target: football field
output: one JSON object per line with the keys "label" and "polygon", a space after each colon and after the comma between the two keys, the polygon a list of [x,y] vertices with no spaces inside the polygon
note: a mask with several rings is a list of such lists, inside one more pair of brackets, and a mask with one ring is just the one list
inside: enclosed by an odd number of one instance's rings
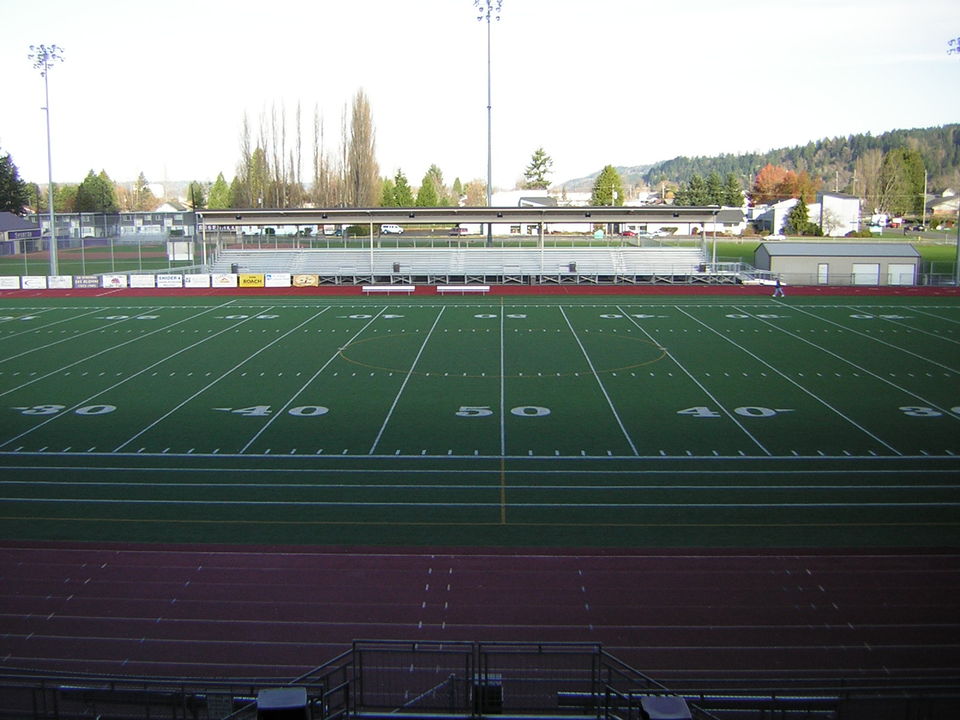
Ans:
{"label": "football field", "polygon": [[710,296],[310,298],[244,297],[0,299],[0,508],[4,538],[25,539],[338,544],[681,546],[957,546],[960,528],[960,302],[951,298],[786,298]]}

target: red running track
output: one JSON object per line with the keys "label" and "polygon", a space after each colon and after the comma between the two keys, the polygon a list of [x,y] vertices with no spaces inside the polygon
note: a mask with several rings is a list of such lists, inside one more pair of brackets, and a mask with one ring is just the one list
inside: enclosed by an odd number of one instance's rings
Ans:
{"label": "red running track", "polygon": [[618,657],[670,686],[701,678],[915,678],[960,675],[960,554],[947,551],[663,551],[495,549],[95,545],[7,541],[0,544],[0,668],[121,675],[294,678],[348,648],[353,639],[598,642]]}

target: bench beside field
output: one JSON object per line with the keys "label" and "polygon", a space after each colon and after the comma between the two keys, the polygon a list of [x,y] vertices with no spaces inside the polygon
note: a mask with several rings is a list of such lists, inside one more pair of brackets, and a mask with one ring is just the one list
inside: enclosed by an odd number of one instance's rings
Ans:
{"label": "bench beside field", "polygon": [[435,288],[438,294],[452,293],[459,293],[463,294],[470,293],[489,293],[490,289],[490,285],[440,285]]}
{"label": "bench beside field", "polygon": [[[412,285],[362,285],[362,291],[364,294],[391,293],[402,293],[411,294],[415,292],[416,286]],[[490,293],[490,285],[468,285],[440,285],[435,287],[438,294],[455,293],[465,294],[468,293]]]}

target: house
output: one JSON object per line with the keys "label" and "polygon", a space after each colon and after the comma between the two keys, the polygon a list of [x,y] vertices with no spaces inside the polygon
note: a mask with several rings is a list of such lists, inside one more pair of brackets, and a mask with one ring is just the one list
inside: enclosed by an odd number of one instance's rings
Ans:
{"label": "house", "polygon": [[768,271],[790,284],[807,285],[913,285],[917,282],[921,254],[912,245],[901,243],[841,242],[774,242],[761,244],[756,250],[754,264],[756,268]]}
{"label": "house", "polygon": [[36,224],[9,212],[0,212],[0,255],[19,254],[36,250],[41,238],[41,230]]}
{"label": "house", "polygon": [[717,211],[715,222],[696,223],[676,221],[670,222],[651,222],[636,224],[632,223],[624,224],[621,229],[635,232],[639,234],[650,233],[659,233],[663,235],[686,235],[695,236],[704,234],[708,235],[719,234],[740,236],[746,228],[746,219],[742,209],[721,207]]}
{"label": "house", "polygon": [[789,214],[798,201],[795,197],[764,206],[754,208],[752,215],[755,228],[760,232],[764,232],[772,234],[783,234]]}
{"label": "house", "polygon": [[819,226],[823,235],[830,237],[844,237],[851,233],[859,230],[861,221],[861,202],[859,198],[841,193],[825,192],[818,192],[816,203],[808,204],[808,217],[810,222]]}
{"label": "house", "polygon": [[932,218],[956,218],[960,207],[960,198],[955,191],[951,189],[946,189],[939,197],[935,197],[927,202],[927,214]]}

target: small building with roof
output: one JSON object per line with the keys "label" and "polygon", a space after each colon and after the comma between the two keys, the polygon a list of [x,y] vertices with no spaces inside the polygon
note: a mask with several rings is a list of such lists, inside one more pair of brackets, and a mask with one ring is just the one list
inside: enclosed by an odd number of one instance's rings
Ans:
{"label": "small building with roof", "polygon": [[805,285],[915,285],[919,274],[920,255],[916,248],[906,243],[835,242],[764,242],[756,249],[754,265],[758,269],[768,271],[788,284]]}
{"label": "small building with roof", "polygon": [[37,250],[41,237],[41,230],[36,224],[9,212],[0,212],[0,255],[18,254]]}

